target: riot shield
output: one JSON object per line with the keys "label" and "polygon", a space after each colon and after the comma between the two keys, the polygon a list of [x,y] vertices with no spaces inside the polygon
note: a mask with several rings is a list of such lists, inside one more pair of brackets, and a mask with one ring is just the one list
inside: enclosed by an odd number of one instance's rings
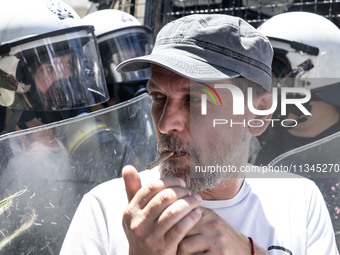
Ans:
{"label": "riot shield", "polygon": [[[74,213],[83,195],[95,186],[105,181],[121,176],[121,170],[124,165],[129,164],[135,165],[137,169],[142,170],[156,157],[156,141],[150,113],[151,100],[148,95],[144,94],[132,100],[95,112],[74,118],[31,129],[16,132],[0,136],[0,201],[18,192],[22,194],[0,205],[0,227],[2,235],[0,237],[0,254],[59,254],[62,243]],[[113,196],[126,194],[112,194]]]}
{"label": "riot shield", "polygon": [[338,249],[340,250],[340,202],[340,132],[338,132],[314,142],[284,153],[273,160],[269,165],[278,166],[289,166],[290,172],[300,175],[313,180],[319,188],[324,198],[331,217],[332,222],[337,242]]}

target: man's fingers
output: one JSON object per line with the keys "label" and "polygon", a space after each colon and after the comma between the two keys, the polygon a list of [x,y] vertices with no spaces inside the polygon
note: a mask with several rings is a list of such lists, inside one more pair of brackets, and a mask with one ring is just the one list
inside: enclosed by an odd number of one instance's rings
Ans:
{"label": "man's fingers", "polygon": [[191,229],[187,234],[187,236],[193,236],[198,234],[202,232],[200,231],[208,231],[207,225],[208,225],[211,220],[213,220],[213,221],[219,217],[220,216],[217,216],[215,212],[210,209],[204,208],[205,207],[200,207],[202,214],[202,215],[201,219],[198,224],[195,225],[195,228]]}
{"label": "man's fingers", "polygon": [[169,229],[165,236],[165,239],[167,243],[178,243],[184,238],[186,234],[190,229],[194,227],[194,226],[200,219],[202,215],[201,212],[200,208],[195,208]]}
{"label": "man's fingers", "polygon": [[[166,188],[162,190],[153,197],[151,199],[147,205],[143,209],[146,215],[147,214],[150,218],[150,220],[154,221],[162,217],[161,215],[164,210],[172,204],[178,200],[186,197],[190,195],[190,191],[189,191],[183,187],[177,186],[174,187]],[[185,213],[186,215],[192,208]]]}
{"label": "man's fingers", "polygon": [[205,236],[201,234],[196,234],[198,235],[189,236],[184,238],[181,242],[178,247],[177,255],[188,254],[205,254],[204,252],[208,250],[209,246],[209,241]]}
{"label": "man's fingers", "polygon": [[[202,200],[200,196],[196,194],[194,195],[186,196],[186,197],[179,199],[167,207],[160,215],[157,221],[162,228],[166,231],[172,227],[189,213],[200,205]],[[197,211],[201,213],[201,210],[200,209]]]}
{"label": "man's fingers", "polygon": [[165,177],[167,178],[163,178],[156,180],[152,181],[146,185],[145,184],[141,190],[137,193],[132,202],[137,203],[139,208],[143,209],[156,194],[165,189],[172,187],[185,187],[185,183],[182,179],[175,177]]}
{"label": "man's fingers", "polygon": [[171,187],[177,187],[175,186],[186,187],[185,183],[182,179],[175,177],[168,177],[156,180],[153,181],[146,185],[141,189],[141,182],[140,177],[136,169],[132,165],[128,165],[123,168],[122,173],[123,178],[125,183],[126,191],[129,203],[134,198],[137,192],[138,193],[135,199],[135,203],[137,203],[141,209],[144,208],[155,195],[162,190]]}
{"label": "man's fingers", "polygon": [[139,175],[137,171],[134,166],[128,165],[124,167],[122,171],[122,175],[124,180],[127,196],[129,203],[141,187],[141,181]]}

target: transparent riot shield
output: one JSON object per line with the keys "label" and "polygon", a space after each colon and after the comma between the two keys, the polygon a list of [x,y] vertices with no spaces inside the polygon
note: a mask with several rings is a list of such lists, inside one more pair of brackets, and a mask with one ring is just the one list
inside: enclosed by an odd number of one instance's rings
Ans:
{"label": "transparent riot shield", "polygon": [[137,169],[142,170],[156,157],[156,142],[150,112],[151,99],[145,94],[139,97],[112,107],[71,119],[31,129],[0,136],[0,201],[18,193],[22,194],[0,205],[0,254],[59,254],[62,243],[74,213],[83,195],[95,186],[105,181],[121,176],[121,170],[124,165],[129,164],[135,165]]}
{"label": "transparent riot shield", "polygon": [[334,229],[338,248],[340,251],[340,131],[329,136],[317,141],[284,153],[273,160],[269,165],[278,166],[288,166],[291,172],[313,180],[322,192],[324,198],[330,214]]}

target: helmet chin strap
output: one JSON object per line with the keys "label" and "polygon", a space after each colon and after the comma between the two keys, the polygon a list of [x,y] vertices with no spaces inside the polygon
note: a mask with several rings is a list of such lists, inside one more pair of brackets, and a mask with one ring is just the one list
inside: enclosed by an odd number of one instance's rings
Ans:
{"label": "helmet chin strap", "polygon": [[[294,105],[288,105],[286,110],[288,114],[291,113],[299,117],[298,118],[297,120],[296,120],[298,124],[305,122],[305,121],[311,116],[302,114],[302,112]],[[310,101],[303,104],[306,109],[310,112],[312,107],[311,106]],[[298,98],[297,96],[296,98]]]}
{"label": "helmet chin strap", "polygon": [[[281,106],[280,108],[281,103],[279,101],[279,106],[276,111],[273,115],[273,119],[279,119],[280,121],[281,122],[286,119],[289,114],[289,113],[294,114],[298,118],[294,120],[298,123],[296,124],[300,124],[304,122],[309,119],[310,116],[302,114],[301,110],[298,109],[295,105],[291,104],[286,105],[286,115],[281,115]],[[302,105],[310,112],[312,107],[310,103],[311,102],[307,102]],[[289,98],[301,98],[303,97],[298,94],[296,94]],[[295,127],[288,127],[288,126],[284,128],[286,129],[290,129]]]}

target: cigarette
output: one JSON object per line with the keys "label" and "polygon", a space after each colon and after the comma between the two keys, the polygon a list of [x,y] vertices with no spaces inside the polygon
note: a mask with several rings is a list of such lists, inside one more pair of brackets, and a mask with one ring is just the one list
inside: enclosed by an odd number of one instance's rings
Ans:
{"label": "cigarette", "polygon": [[148,170],[149,170],[155,167],[163,162],[169,158],[174,155],[174,152],[170,152],[163,154],[163,155],[154,161],[149,164],[146,168]]}

